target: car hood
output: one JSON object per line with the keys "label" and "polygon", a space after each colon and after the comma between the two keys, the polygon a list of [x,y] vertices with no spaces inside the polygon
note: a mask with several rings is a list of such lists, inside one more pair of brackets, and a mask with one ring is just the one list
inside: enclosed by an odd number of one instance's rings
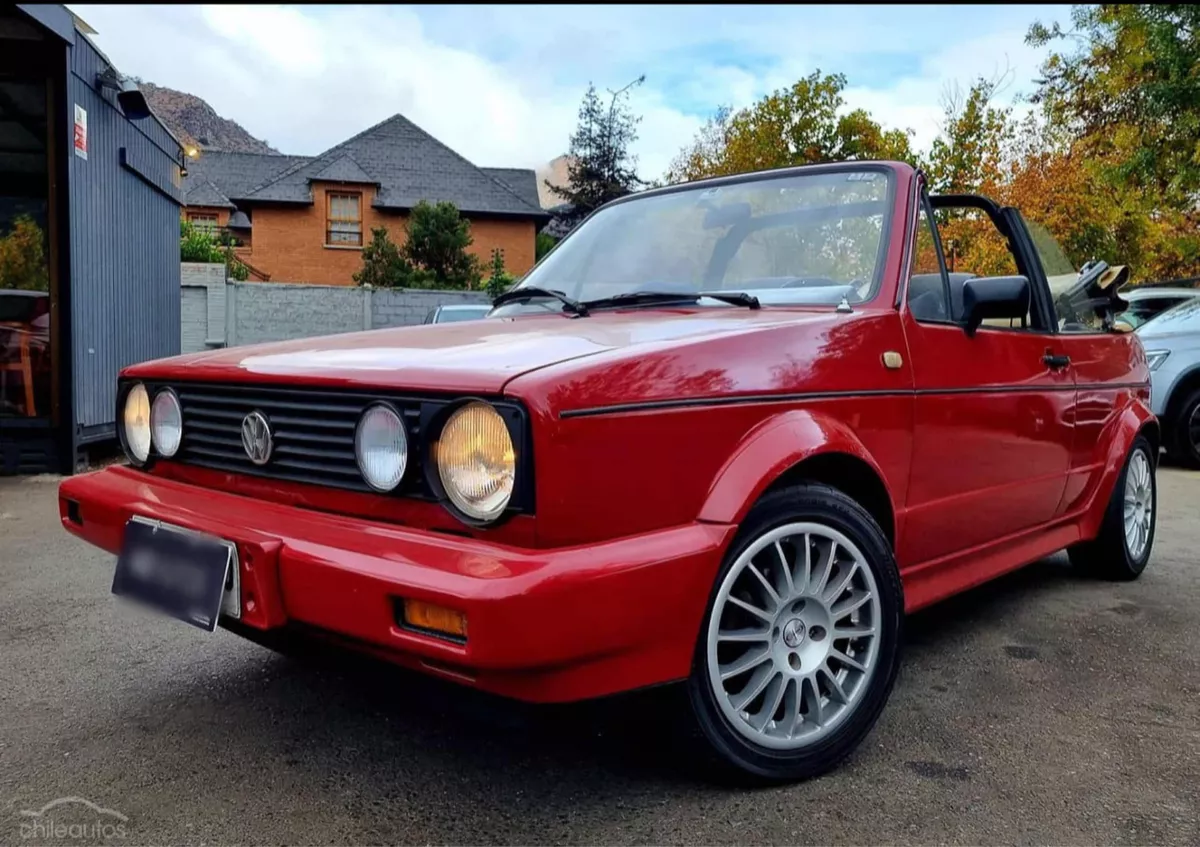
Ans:
{"label": "car hood", "polygon": [[482,319],[477,321],[407,327],[229,348],[217,351],[185,355],[132,366],[124,371],[125,377],[222,382],[295,382],[344,387],[499,393],[510,380],[539,369],[630,347],[660,348],[700,338],[743,333],[804,319],[804,314],[789,310],[749,310],[717,307],[686,310],[653,310],[598,312],[582,319],[556,315]]}

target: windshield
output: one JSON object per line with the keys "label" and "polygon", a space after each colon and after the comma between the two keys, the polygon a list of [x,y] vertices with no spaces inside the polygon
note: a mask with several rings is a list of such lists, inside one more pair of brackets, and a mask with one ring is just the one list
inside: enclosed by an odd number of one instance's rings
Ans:
{"label": "windshield", "polygon": [[685,294],[746,292],[766,304],[837,304],[845,297],[851,304],[871,299],[878,291],[885,232],[891,217],[892,175],[886,170],[864,168],[754,179],[717,186],[702,185],[634,199],[613,205],[593,215],[526,276],[520,285],[560,291],[572,299],[588,302],[636,292],[668,292]]}

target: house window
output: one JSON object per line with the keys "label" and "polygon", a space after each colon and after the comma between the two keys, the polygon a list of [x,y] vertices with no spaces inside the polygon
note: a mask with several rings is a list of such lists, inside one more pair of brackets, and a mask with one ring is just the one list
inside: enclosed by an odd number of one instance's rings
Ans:
{"label": "house window", "polygon": [[362,246],[361,193],[327,193],[327,231],[326,244],[332,246]]}
{"label": "house window", "polygon": [[218,230],[218,218],[216,214],[194,213],[188,213],[188,220],[196,230],[212,235],[216,235]]}

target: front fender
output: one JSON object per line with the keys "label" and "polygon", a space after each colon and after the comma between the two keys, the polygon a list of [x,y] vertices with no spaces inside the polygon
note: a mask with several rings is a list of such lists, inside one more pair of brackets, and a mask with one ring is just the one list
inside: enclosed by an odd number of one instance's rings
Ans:
{"label": "front fender", "polygon": [[700,521],[730,524],[739,523],[764,491],[787,470],[802,461],[822,454],[837,453],[850,455],[867,464],[880,480],[885,478],[877,463],[851,428],[833,418],[816,410],[798,409],[782,413],[763,421],[750,431],[718,472],[708,492],[698,517]]}
{"label": "front fender", "polygon": [[[1104,464],[1099,483],[1080,525],[1081,536],[1085,539],[1092,539],[1098,535],[1107,507],[1133,441],[1137,436],[1148,428],[1154,428],[1154,435],[1151,439],[1153,445],[1161,444],[1161,435],[1158,431],[1158,420],[1142,400],[1135,399],[1123,408],[1111,423],[1111,435],[1107,439],[1109,448],[1104,458]],[[1153,458],[1157,465],[1157,454]]]}

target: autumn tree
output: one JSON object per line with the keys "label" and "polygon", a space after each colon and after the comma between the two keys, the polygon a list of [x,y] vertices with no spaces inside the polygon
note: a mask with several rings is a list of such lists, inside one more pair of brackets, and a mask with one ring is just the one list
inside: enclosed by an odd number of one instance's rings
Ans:
{"label": "autumn tree", "polygon": [[1043,77],[1033,100],[1043,105],[1048,121],[1066,127],[1090,154],[1106,161],[1105,177],[1132,190],[1155,192],[1160,203],[1185,212],[1193,211],[1200,196],[1200,5],[1103,4],[1073,6],[1071,29],[1034,23],[1025,39],[1033,46],[1057,45],[1042,66]]}
{"label": "autumn tree", "polygon": [[4,236],[0,236],[0,289],[46,291],[49,287],[48,267],[45,249],[45,233],[33,218],[27,215],[18,215],[13,220],[11,232]]}
{"label": "autumn tree", "polygon": [[616,91],[609,91],[608,103],[603,102],[593,85],[589,85],[580,107],[577,127],[570,139],[567,186],[555,186],[545,183],[564,198],[565,210],[558,217],[568,230],[597,208],[612,200],[627,195],[642,186],[636,172],[637,159],[629,150],[637,138],[637,125],[641,119],[632,113],[628,101],[630,90],[644,82],[644,75]]}
{"label": "autumn tree", "polygon": [[[1200,251],[1194,227],[1188,233],[1185,216],[1162,205],[1152,193],[1129,190],[1104,177],[1117,164],[1114,150],[1104,151],[1056,125],[1046,112],[1029,114],[1018,122],[1010,108],[994,106],[995,83],[980,79],[965,93],[948,98],[941,134],[932,146],[927,167],[932,190],[943,193],[983,193],[1003,205],[1017,207],[1036,232],[1043,228],[1061,247],[1076,268],[1093,259],[1130,265],[1141,281],[1190,275]],[[938,212],[943,245],[955,269],[989,276],[1016,272],[1010,252],[993,224],[979,212]]]}
{"label": "autumn tree", "polygon": [[1079,181],[1074,192],[1064,191],[1061,173],[1049,189],[1062,199],[1073,193],[1079,203],[1073,210],[1060,212],[1056,234],[1078,252],[1085,244],[1106,259],[1131,265],[1136,280],[1180,278],[1200,272],[1200,25],[1200,7],[1188,5],[1099,5],[1075,5],[1070,29],[1034,23],[1025,40],[1035,46],[1056,45],[1044,64],[1034,102],[1041,105],[1046,123],[1061,127],[1069,140],[1064,146],[1075,162]]}
{"label": "autumn tree", "polygon": [[1010,109],[994,107],[992,101],[1001,81],[980,78],[964,93],[956,85],[943,100],[944,118],[940,133],[931,145],[926,170],[932,190],[942,193],[964,193],[977,192],[985,185],[996,185],[1001,181],[1005,157],[1011,150],[1015,135]]}
{"label": "autumn tree", "polygon": [[720,108],[673,161],[666,177],[669,183],[770,168],[834,161],[877,159],[913,161],[909,132],[897,129],[885,130],[862,108],[840,116],[847,79],[841,74],[824,75],[818,70],[787,88],[778,89],[745,109]]}

